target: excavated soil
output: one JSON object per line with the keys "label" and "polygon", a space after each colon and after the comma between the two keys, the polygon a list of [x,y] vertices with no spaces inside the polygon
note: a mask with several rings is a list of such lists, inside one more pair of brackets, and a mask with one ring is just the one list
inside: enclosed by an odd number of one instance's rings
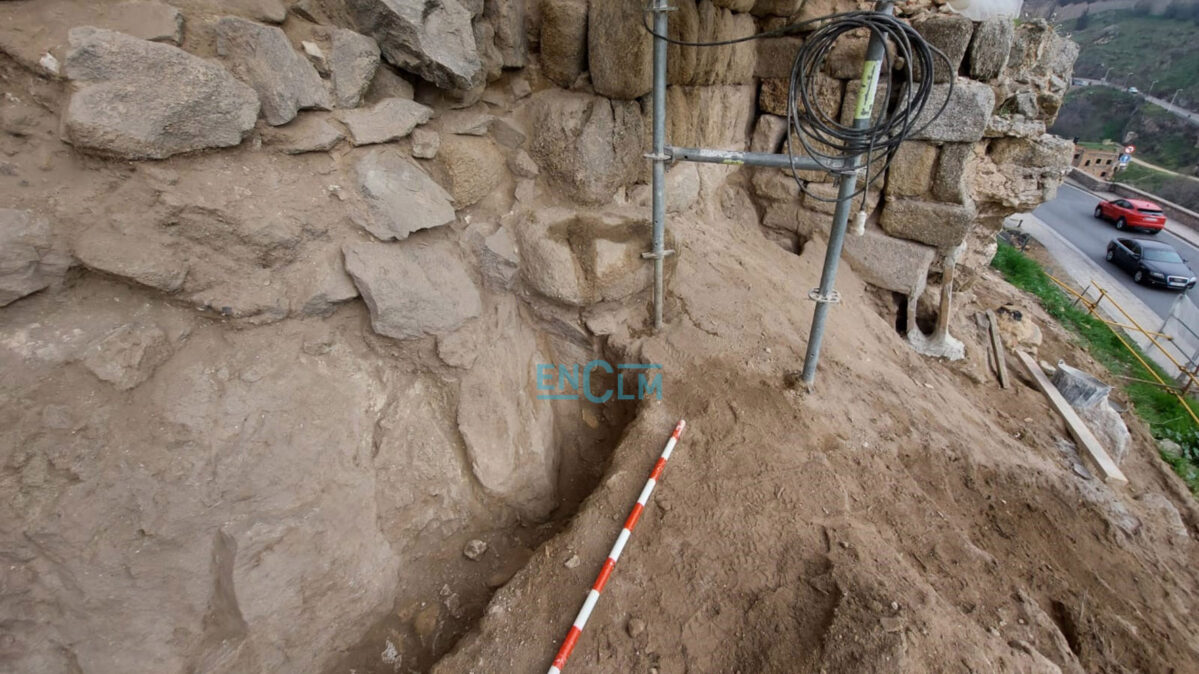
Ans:
{"label": "excavated soil", "polygon": [[[665,330],[655,336],[612,335],[630,357],[665,365],[665,399],[644,404],[616,454],[609,474],[565,532],[548,542],[492,601],[482,622],[433,672],[541,671],[548,666],[676,418],[688,420],[687,430],[571,661],[570,670],[595,672],[1198,671],[1199,631],[1195,537],[1199,520],[1191,497],[1157,456],[1151,436],[1127,413],[1135,444],[1123,466],[1130,485],[1112,488],[1092,478],[1066,443],[1067,430],[1013,356],[1007,360],[1015,384],[1003,391],[988,371],[974,313],[1012,301],[1035,306],[991,271],[983,271],[953,317],[953,333],[967,343],[969,358],[959,364],[925,359],[911,351],[894,329],[894,316],[844,267],[838,283],[845,301],[833,310],[816,391],[808,395],[787,387],[787,373],[802,362],[812,303],[797,300],[816,282],[824,246],[814,241],[797,257],[768,242],[756,228],[711,213],[672,222],[682,243]],[[1029,310],[1046,335],[1038,357],[1103,371],[1037,308]],[[564,563],[575,554],[584,562],[572,569]]]}

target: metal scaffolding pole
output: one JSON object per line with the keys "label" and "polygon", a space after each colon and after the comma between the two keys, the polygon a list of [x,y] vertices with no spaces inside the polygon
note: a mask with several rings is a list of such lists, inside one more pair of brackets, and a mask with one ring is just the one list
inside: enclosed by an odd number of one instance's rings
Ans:
{"label": "metal scaffolding pole", "polygon": [[[810,389],[814,382],[830,305],[839,301],[839,295],[834,288],[836,275],[845,238],[853,195],[857,187],[857,169],[863,164],[860,152],[866,148],[858,148],[859,153],[849,160],[848,171],[841,174],[837,201],[819,288],[812,291],[809,295],[816,303],[802,375],[803,383]],[[885,46],[882,35],[872,32],[867,49],[862,78],[862,86],[859,95],[853,127],[857,129],[867,128],[871,121],[878,81],[885,57]],[[892,10],[891,2],[881,2],[877,11],[889,14]]]}
{"label": "metal scaffolding pole", "polygon": [[666,72],[667,42],[659,36],[667,33],[667,0],[654,0],[652,5],[654,37],[653,42],[653,150],[649,158],[653,161],[652,174],[652,253],[643,253],[643,257],[654,260],[654,295],[653,299],[654,329],[660,329],[663,323],[664,285],[664,258],[669,254],[664,247],[665,215],[666,211],[665,194],[665,165],[669,158],[665,148]]}

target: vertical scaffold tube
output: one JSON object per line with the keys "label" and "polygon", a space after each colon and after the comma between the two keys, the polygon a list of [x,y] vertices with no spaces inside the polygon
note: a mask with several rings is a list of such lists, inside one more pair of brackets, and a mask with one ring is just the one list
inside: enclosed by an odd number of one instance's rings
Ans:
{"label": "vertical scaffold tube", "polygon": [[[830,304],[836,302],[835,280],[847,229],[853,194],[857,188],[857,173],[851,171],[861,166],[861,154],[866,148],[855,148],[857,153],[849,162],[849,170],[840,177],[838,196],[819,288],[810,295],[816,303],[802,375],[805,386],[810,389],[814,382]],[[872,32],[868,45],[863,70],[862,80],[853,127],[859,129],[870,126],[879,77],[885,61],[885,45],[881,34]],[[889,14],[892,10],[891,2],[880,2],[878,11]]]}
{"label": "vertical scaffold tube", "polygon": [[[653,37],[653,121],[652,180],[652,251],[650,255],[654,266],[654,289],[653,306],[655,331],[663,325],[664,290],[664,238],[666,210],[664,181],[666,158],[665,154],[667,42],[659,37]],[[667,0],[652,0],[654,34],[667,35]]]}

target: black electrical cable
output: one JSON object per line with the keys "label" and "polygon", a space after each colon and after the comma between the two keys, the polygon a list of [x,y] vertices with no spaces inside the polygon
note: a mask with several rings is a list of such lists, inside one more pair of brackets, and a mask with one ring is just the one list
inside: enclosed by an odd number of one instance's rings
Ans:
{"label": "black electrical cable", "polygon": [[[823,169],[834,174],[844,173],[846,161],[865,154],[865,176],[861,187],[853,193],[853,198],[863,194],[888,170],[899,144],[926,128],[943,113],[952,95],[953,81],[937,112],[917,129],[916,124],[920,119],[932,93],[934,59],[939,57],[952,70],[951,63],[945,54],[930,44],[911,26],[887,13],[868,11],[839,13],[792,23],[780,28],[734,39],[709,42],[684,41],[655,33],[648,24],[648,10],[642,26],[653,36],[674,45],[692,47],[723,46],[799,33],[817,22],[826,24],[806,36],[795,57],[790,74],[788,97],[787,153],[792,162],[792,176],[805,194],[819,201],[837,201],[808,191],[805,180],[800,179],[795,165],[797,145]],[[824,111],[819,105],[820,72],[835,43],[848,33],[863,30],[887,44],[879,74],[885,78],[887,100],[882,101],[883,108],[862,129],[840,123],[838,111]],[[896,63],[902,63],[901,94],[895,95],[892,73]]]}

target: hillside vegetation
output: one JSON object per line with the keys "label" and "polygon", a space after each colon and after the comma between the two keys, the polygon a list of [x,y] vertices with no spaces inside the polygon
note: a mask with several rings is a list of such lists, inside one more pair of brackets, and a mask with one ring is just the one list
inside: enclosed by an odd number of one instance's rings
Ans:
{"label": "hillside vegetation", "polygon": [[1147,92],[1152,84],[1153,94],[1169,99],[1179,89],[1177,103],[1193,109],[1199,102],[1199,24],[1199,4],[1171,7],[1164,16],[1151,16],[1134,11],[1107,12],[1064,21],[1058,25],[1059,31],[1068,35],[1082,47],[1075,68],[1075,76],[1098,79],[1107,74],[1110,81],[1126,86],[1135,86]]}
{"label": "hillside vegetation", "polygon": [[1076,87],[1068,92],[1057,120],[1051,128],[1052,132],[1063,137],[1089,142],[1131,142],[1136,145],[1138,158],[1179,173],[1194,174],[1199,164],[1199,127],[1140,97],[1105,86]]}

